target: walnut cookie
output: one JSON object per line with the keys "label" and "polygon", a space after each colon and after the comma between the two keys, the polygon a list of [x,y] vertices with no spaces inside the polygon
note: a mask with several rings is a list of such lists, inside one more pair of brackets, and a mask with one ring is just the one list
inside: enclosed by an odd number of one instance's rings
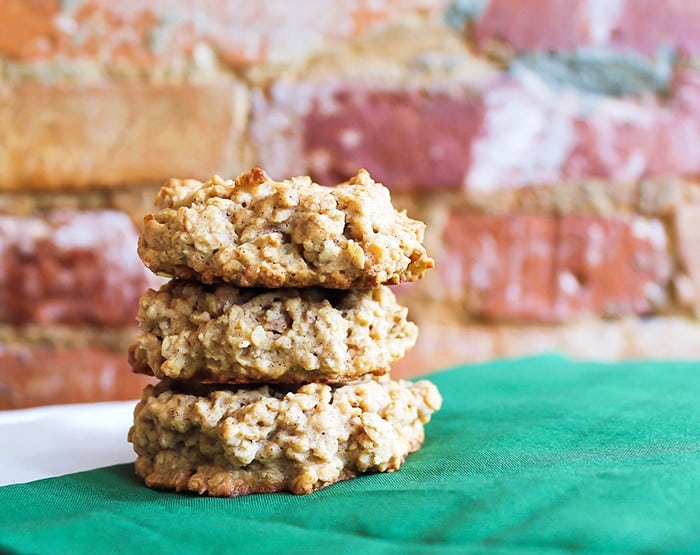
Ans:
{"label": "walnut cookie", "polygon": [[262,290],[237,288],[228,284],[206,285],[180,280],[172,280],[157,291],[149,290],[141,297],[138,321],[141,332],[130,352],[131,364],[136,371],[158,377],[219,383],[271,383],[348,382],[367,374],[381,375],[387,372],[391,363],[401,358],[416,342],[417,327],[406,319],[407,309],[399,305],[389,288],[382,286],[374,289],[342,291],[315,288]]}
{"label": "walnut cookie", "polygon": [[364,169],[347,182],[333,187],[326,187],[313,183],[309,177],[297,177],[279,182],[271,180],[262,169],[256,168],[232,181],[215,177],[204,183],[194,180],[170,180],[160,191],[156,200],[157,212],[146,216],[138,250],[141,259],[153,272],[208,283],[223,281],[242,287],[261,287],[265,288],[318,286],[337,289],[368,288],[418,279],[435,264],[422,245],[425,225],[392,207],[389,190],[373,180]]}
{"label": "walnut cookie", "polygon": [[420,447],[424,438],[424,425],[443,402],[435,386],[427,381],[412,382],[370,378],[352,384],[335,386],[313,383],[292,390],[265,386],[254,389],[228,390],[202,387],[188,390],[185,384],[165,381],[154,387],[149,385],[135,411],[135,420],[128,437],[138,455],[136,471],[149,487],[226,497],[287,490],[297,494],[304,494],[365,472],[390,472],[398,469],[407,455]]}

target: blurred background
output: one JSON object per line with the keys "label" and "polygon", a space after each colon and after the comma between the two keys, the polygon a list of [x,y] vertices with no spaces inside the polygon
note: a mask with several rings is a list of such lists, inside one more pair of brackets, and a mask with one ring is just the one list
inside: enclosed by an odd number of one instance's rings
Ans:
{"label": "blurred background", "polygon": [[161,183],[169,177],[233,177],[259,164],[275,179],[307,174],[327,186],[344,180],[363,167],[391,189],[394,203],[428,224],[426,243],[438,266],[421,283],[395,288],[421,330],[418,346],[393,370],[395,375],[416,375],[461,362],[551,352],[587,359],[657,358],[700,359],[700,127],[700,3],[683,0],[308,0],[151,0],[1,0],[0,5],[0,409],[67,402],[137,398],[144,379],[131,374],[125,351],[136,333],[134,318],[141,292],[157,283],[135,255],[140,223]]}

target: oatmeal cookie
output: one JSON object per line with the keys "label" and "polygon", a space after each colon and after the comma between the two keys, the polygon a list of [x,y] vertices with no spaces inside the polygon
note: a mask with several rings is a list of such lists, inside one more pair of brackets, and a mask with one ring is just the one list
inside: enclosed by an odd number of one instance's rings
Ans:
{"label": "oatmeal cookie", "polygon": [[384,286],[367,290],[326,290],[318,288],[295,289],[287,288],[268,290],[237,288],[229,284],[206,285],[180,280],[173,280],[156,291],[151,289],[141,297],[138,321],[141,332],[130,352],[132,365],[136,371],[161,377],[223,383],[274,382],[280,383],[337,382],[352,381],[365,374],[384,374],[416,341],[417,327],[406,319],[407,309],[399,305],[390,289]]}
{"label": "oatmeal cookie", "polygon": [[216,177],[205,183],[194,180],[172,180],[160,190],[156,200],[158,211],[145,217],[144,229],[139,241],[138,252],[144,263],[154,272],[209,283],[224,281],[243,287],[302,287],[319,286],[338,289],[367,288],[419,279],[434,264],[422,244],[425,225],[394,209],[388,189],[375,182],[364,169],[347,182],[334,187],[324,187],[312,182],[309,177],[297,177],[281,182],[272,181],[263,170],[256,168],[232,181]]}
{"label": "oatmeal cookie", "polygon": [[252,389],[230,390],[165,381],[156,386],[148,386],[135,410],[135,420],[128,437],[138,455],[135,469],[149,487],[226,497],[287,490],[297,494],[308,493],[338,481],[367,472],[390,472],[398,469],[407,455],[420,447],[424,438],[424,425],[441,405],[441,397],[434,385],[427,381],[411,382],[378,378],[337,386],[312,383],[293,389],[265,386]]}

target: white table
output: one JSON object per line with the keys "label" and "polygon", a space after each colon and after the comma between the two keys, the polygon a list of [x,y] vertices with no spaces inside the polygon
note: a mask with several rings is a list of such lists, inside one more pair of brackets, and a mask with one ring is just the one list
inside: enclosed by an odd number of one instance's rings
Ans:
{"label": "white table", "polygon": [[133,418],[135,401],[70,405],[61,405],[0,412],[0,486],[24,482],[121,463],[135,461],[135,454],[126,437]]}

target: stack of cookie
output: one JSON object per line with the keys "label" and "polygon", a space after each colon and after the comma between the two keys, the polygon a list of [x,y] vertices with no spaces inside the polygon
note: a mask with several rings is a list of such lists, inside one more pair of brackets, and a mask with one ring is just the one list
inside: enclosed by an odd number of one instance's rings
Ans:
{"label": "stack of cookie", "polygon": [[401,358],[416,341],[417,329],[386,285],[419,279],[433,264],[422,245],[424,225],[393,209],[388,190],[362,170],[348,182],[334,187],[321,187],[305,176],[277,183],[257,168],[230,181],[171,180],[157,195],[157,213],[146,216],[138,254],[152,271],[174,277],[168,284],[142,295],[138,320],[141,332],[129,355],[134,371],[155,376],[163,381],[144,390],[129,437],[137,453],[136,472],[151,487],[219,496],[287,490],[303,494],[364,472],[383,472],[397,470],[407,455],[420,447],[424,437],[423,427],[442,400],[433,383],[390,380],[388,374],[391,363]]}

